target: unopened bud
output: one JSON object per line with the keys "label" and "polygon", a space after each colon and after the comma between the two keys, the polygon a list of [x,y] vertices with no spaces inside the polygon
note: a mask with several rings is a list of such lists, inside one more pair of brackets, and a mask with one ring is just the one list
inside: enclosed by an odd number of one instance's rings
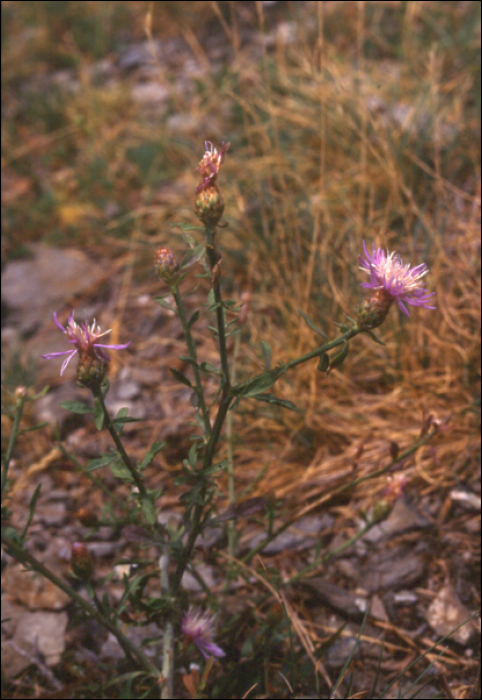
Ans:
{"label": "unopened bud", "polygon": [[107,370],[107,362],[92,352],[81,356],[77,370],[76,378],[79,385],[94,392],[99,390],[105,378]]}
{"label": "unopened bud", "polygon": [[385,320],[393,301],[393,297],[383,289],[374,291],[373,295],[364,301],[357,310],[357,314],[358,324],[360,328],[369,329],[373,329],[379,327]]}
{"label": "unopened bud", "polygon": [[195,201],[195,210],[198,217],[205,226],[214,227],[218,224],[222,216],[224,209],[224,202],[220,191],[215,183],[211,183],[197,193]]}
{"label": "unopened bud", "polygon": [[180,267],[177,259],[173,252],[168,247],[163,247],[157,250],[156,256],[155,267],[157,273],[161,280],[162,280],[171,286],[176,284],[179,280],[180,274]]}
{"label": "unopened bud", "polygon": [[77,542],[72,544],[71,551],[71,564],[72,570],[77,577],[83,581],[89,581],[92,575],[94,566],[92,557],[85,544]]}

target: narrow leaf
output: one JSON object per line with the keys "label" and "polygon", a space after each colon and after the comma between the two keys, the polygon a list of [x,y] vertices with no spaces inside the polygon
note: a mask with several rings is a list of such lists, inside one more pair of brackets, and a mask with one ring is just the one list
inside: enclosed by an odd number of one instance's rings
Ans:
{"label": "narrow leaf", "polygon": [[162,449],[166,442],[156,441],[147,452],[144,458],[139,465],[139,470],[142,470],[151,463],[157,453]]}
{"label": "narrow leaf", "polygon": [[163,297],[156,297],[154,300],[162,307],[168,310],[175,312],[177,312],[176,307],[169,303],[170,302],[165,301]]}
{"label": "narrow leaf", "polygon": [[311,329],[312,330],[324,338],[328,337],[327,336],[321,329],[316,326],[302,310],[298,309],[299,312],[307,324]]}
{"label": "narrow leaf", "polygon": [[181,263],[181,269],[185,269],[188,268],[203,258],[205,254],[205,245],[198,245],[193,248],[187,252]]}
{"label": "narrow leaf", "polygon": [[93,412],[93,408],[80,401],[70,400],[66,400],[68,401],[61,402],[60,405],[63,408],[77,414],[88,414]]}
{"label": "narrow leaf", "polygon": [[330,365],[330,362],[329,357],[327,353],[324,353],[320,356],[318,365],[317,370],[321,372],[327,372],[328,369]]}
{"label": "narrow leaf", "polygon": [[265,367],[266,370],[270,370],[272,353],[271,347],[269,343],[265,341],[262,341],[262,351],[263,359]]}
{"label": "narrow leaf", "polygon": [[250,398],[261,401],[280,406],[280,407],[295,411],[296,412],[303,412],[295,404],[288,400],[280,399],[274,395],[270,393],[262,393]]}
{"label": "narrow leaf", "polygon": [[98,458],[89,461],[86,468],[86,471],[89,472],[96,470],[100,468],[109,465],[116,457],[116,453],[111,455],[104,455]]}
{"label": "narrow leaf", "polygon": [[341,351],[336,355],[332,358],[330,358],[330,363],[329,372],[333,368],[342,365],[348,354],[349,350],[349,343],[345,342]]}
{"label": "narrow leaf", "polygon": [[200,314],[199,310],[196,310],[192,315],[189,320],[188,323],[188,327],[190,328],[196,323],[199,318]]}
{"label": "narrow leaf", "polygon": [[189,379],[181,372],[174,368],[169,368],[170,371],[177,380],[183,384],[187,386],[192,387],[192,385]]}

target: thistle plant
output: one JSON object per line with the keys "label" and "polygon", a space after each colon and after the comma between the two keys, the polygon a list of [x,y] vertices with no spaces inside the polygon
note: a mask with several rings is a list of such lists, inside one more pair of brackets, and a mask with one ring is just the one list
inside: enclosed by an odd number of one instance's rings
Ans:
{"label": "thistle plant", "polygon": [[[192,434],[192,444],[179,470],[176,483],[186,487],[181,500],[182,518],[174,524],[162,525],[157,502],[161,492],[149,486],[146,470],[163,446],[159,441],[148,447],[144,458],[136,464],[129,456],[122,437],[122,429],[129,418],[123,409],[113,418],[107,407],[109,351],[127,350],[131,342],[109,345],[98,341],[107,334],[95,323],[76,323],[72,311],[64,327],[54,312],[54,323],[72,347],[43,355],[50,361],[64,356],[60,371],[61,376],[77,354],[77,383],[92,393],[93,409],[70,401],[69,408],[80,413],[93,412],[96,428],[109,431],[114,445],[114,450],[87,465],[88,473],[110,466],[117,479],[130,485],[129,520],[144,541],[154,543],[160,552],[159,561],[152,563],[159,576],[158,595],[144,600],[135,593],[144,579],[134,573],[125,579],[125,592],[120,610],[98,599],[95,589],[95,567],[84,544],[76,542],[72,548],[72,568],[86,586],[87,599],[34,558],[26,547],[27,529],[21,534],[7,527],[3,538],[8,552],[29,568],[49,578],[69,594],[74,602],[116,636],[127,658],[135,668],[140,668],[163,698],[174,698],[174,674],[180,655],[201,656],[195,660],[208,662],[203,679],[204,686],[215,659],[217,667],[227,662],[229,655],[216,641],[215,619],[222,619],[222,609],[215,618],[209,610],[201,610],[183,589],[183,576],[193,560],[196,543],[210,522],[231,520],[267,507],[263,499],[252,499],[245,505],[232,503],[224,516],[216,516],[219,490],[217,476],[227,469],[227,462],[219,458],[219,448],[228,413],[247,398],[289,408],[294,405],[269,392],[280,378],[298,366],[314,360],[313,370],[328,373],[346,361],[353,338],[362,333],[381,343],[372,331],[384,322],[394,301],[405,315],[409,315],[407,305],[431,309],[432,294],[428,292],[424,280],[428,270],[424,263],[411,269],[398,255],[373,246],[370,254],[365,243],[359,259],[360,270],[369,275],[369,280],[362,283],[368,294],[356,311],[356,318],[341,323],[339,335],[331,340],[308,316],[300,312],[310,329],[324,341],[309,352],[271,367],[267,361],[264,372],[238,382],[233,381],[228,358],[227,339],[236,329],[236,321],[227,321],[227,313],[236,314],[237,304],[223,297],[223,261],[218,231],[225,206],[217,181],[230,144],[224,142],[219,150],[207,141],[204,154],[198,166],[201,179],[195,193],[195,211],[204,228],[201,243],[185,233],[186,253],[180,260],[166,242],[153,256],[162,294],[155,300],[162,306],[175,311],[181,321],[188,353],[183,359],[189,366],[189,372],[172,371],[177,380],[191,389],[196,421]],[[213,366],[199,357],[192,330],[202,311],[198,309],[189,318],[185,303],[193,265],[202,264],[202,277],[208,279],[210,288],[206,313],[215,318],[214,332],[219,354],[219,366]],[[162,658],[147,657],[142,647],[133,643],[120,616],[128,601],[146,624],[154,620],[162,637]],[[2,471],[2,496],[8,493],[8,468],[26,398],[24,393],[17,396],[15,420]],[[431,425],[407,453],[394,455],[391,461],[371,478],[388,471],[433,437],[437,427]],[[243,558],[247,562],[271,540],[293,522],[287,518],[277,530],[270,525],[264,540]],[[385,498],[383,513],[377,511],[360,535],[386,514],[386,505],[394,498]],[[209,399],[205,388],[214,381],[217,385],[214,399]],[[300,576],[322,563],[331,554],[319,557]],[[189,676],[190,691],[199,693],[202,689]],[[269,356],[271,352],[266,342],[264,347]]]}

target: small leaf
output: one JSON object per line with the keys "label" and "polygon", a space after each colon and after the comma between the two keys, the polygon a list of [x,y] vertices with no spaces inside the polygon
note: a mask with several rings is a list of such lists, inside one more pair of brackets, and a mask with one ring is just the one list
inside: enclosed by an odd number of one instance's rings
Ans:
{"label": "small leaf", "polygon": [[205,253],[205,245],[197,245],[187,252],[181,263],[181,269],[186,269],[193,265],[204,257]]}
{"label": "small leaf", "polygon": [[94,424],[98,431],[102,430],[104,419],[104,412],[100,401],[96,398],[94,401]]}
{"label": "small leaf", "polygon": [[288,400],[280,399],[274,395],[270,393],[263,393],[252,397],[253,399],[276,405],[297,412],[303,412],[295,404]]}
{"label": "small leaf", "polygon": [[366,329],[365,328],[365,333],[366,333],[378,344],[385,346],[386,344],[377,337],[373,331]]}
{"label": "small leaf", "polygon": [[109,464],[112,474],[116,477],[128,481],[132,481],[133,478],[130,472],[119,457],[117,460]]}
{"label": "small leaf", "polygon": [[207,373],[212,373],[217,375],[221,375],[222,373],[219,368],[218,368],[211,364],[206,362],[203,362],[199,367],[201,371],[203,371]]}
{"label": "small leaf", "polygon": [[156,441],[147,452],[142,462],[138,466],[139,470],[142,470],[151,463],[155,456],[164,446],[165,442]]}
{"label": "small leaf", "polygon": [[193,387],[189,379],[181,372],[174,368],[169,368],[170,371],[177,380],[183,384],[189,387]]}
{"label": "small leaf", "polygon": [[262,341],[262,351],[263,359],[266,370],[270,370],[272,353],[271,347],[269,343],[265,341]]}
{"label": "small leaf", "polygon": [[195,443],[194,442],[189,451],[188,458],[189,464],[193,469],[196,467],[197,461],[197,444]]}
{"label": "small leaf", "polygon": [[330,358],[330,366],[328,372],[330,372],[334,367],[341,366],[346,358],[348,354],[349,350],[349,343],[345,342],[341,351],[336,355],[332,358]]}
{"label": "small leaf", "polygon": [[233,388],[235,394],[246,397],[253,397],[262,393],[267,389],[274,385],[278,378],[285,372],[284,368],[276,368],[238,386]]}
{"label": "small leaf", "polygon": [[328,337],[327,336],[323,331],[314,324],[304,312],[299,309],[298,310],[299,312],[307,324],[311,329],[312,330],[324,338]]}
{"label": "small leaf", "polygon": [[192,315],[189,320],[188,323],[188,328],[190,328],[196,323],[199,318],[200,314],[199,310],[196,310]]}
{"label": "small leaf", "polygon": [[153,299],[162,307],[166,309],[174,312],[177,313],[176,307],[166,301],[165,301],[164,297],[157,297]]}
{"label": "small leaf", "polygon": [[327,353],[324,353],[320,356],[318,365],[317,370],[321,372],[327,372],[327,371],[329,367],[330,363],[329,357]]}
{"label": "small leaf", "polygon": [[153,504],[149,497],[145,498],[142,498],[141,503],[141,508],[147,523],[152,526],[156,523],[157,516],[156,515],[156,511]]}
{"label": "small leaf", "polygon": [[85,472],[90,472],[96,470],[100,468],[109,465],[116,457],[116,453],[111,455],[104,455],[98,458],[89,461],[86,468]]}
{"label": "small leaf", "polygon": [[60,405],[63,408],[77,414],[88,414],[93,412],[93,408],[80,401],[70,400],[66,400],[68,401],[61,402]]}

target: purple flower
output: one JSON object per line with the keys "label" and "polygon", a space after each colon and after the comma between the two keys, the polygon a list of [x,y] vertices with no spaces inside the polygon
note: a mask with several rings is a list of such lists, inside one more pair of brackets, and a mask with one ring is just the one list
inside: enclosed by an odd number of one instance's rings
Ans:
{"label": "purple flower", "polygon": [[206,660],[210,657],[221,657],[225,656],[225,652],[212,641],[213,635],[213,617],[207,613],[189,608],[182,621],[182,630],[183,634],[188,641],[193,641]]}
{"label": "purple flower", "polygon": [[405,304],[424,307],[430,309],[437,308],[428,305],[434,293],[428,293],[422,279],[428,271],[427,266],[423,263],[410,270],[410,264],[404,265],[400,256],[396,252],[389,253],[380,248],[376,249],[374,243],[371,256],[363,240],[364,256],[359,256],[360,269],[370,274],[370,281],[360,284],[365,288],[384,292],[392,301],[396,301],[401,311],[409,317],[409,313]]}
{"label": "purple flower", "polygon": [[101,330],[94,320],[90,327],[83,323],[79,325],[73,320],[73,312],[70,313],[67,324],[65,328],[60,324],[57,318],[57,314],[54,312],[53,316],[55,324],[61,331],[67,335],[69,341],[74,347],[69,350],[45,354],[41,356],[46,359],[51,359],[62,356],[67,356],[62,364],[60,373],[61,377],[74,355],[78,354],[81,360],[87,357],[99,360],[104,363],[110,361],[108,355],[104,352],[102,348],[117,349],[115,350],[125,349],[131,343],[110,345],[102,344],[95,342],[101,337],[111,332],[111,330],[101,332]]}

